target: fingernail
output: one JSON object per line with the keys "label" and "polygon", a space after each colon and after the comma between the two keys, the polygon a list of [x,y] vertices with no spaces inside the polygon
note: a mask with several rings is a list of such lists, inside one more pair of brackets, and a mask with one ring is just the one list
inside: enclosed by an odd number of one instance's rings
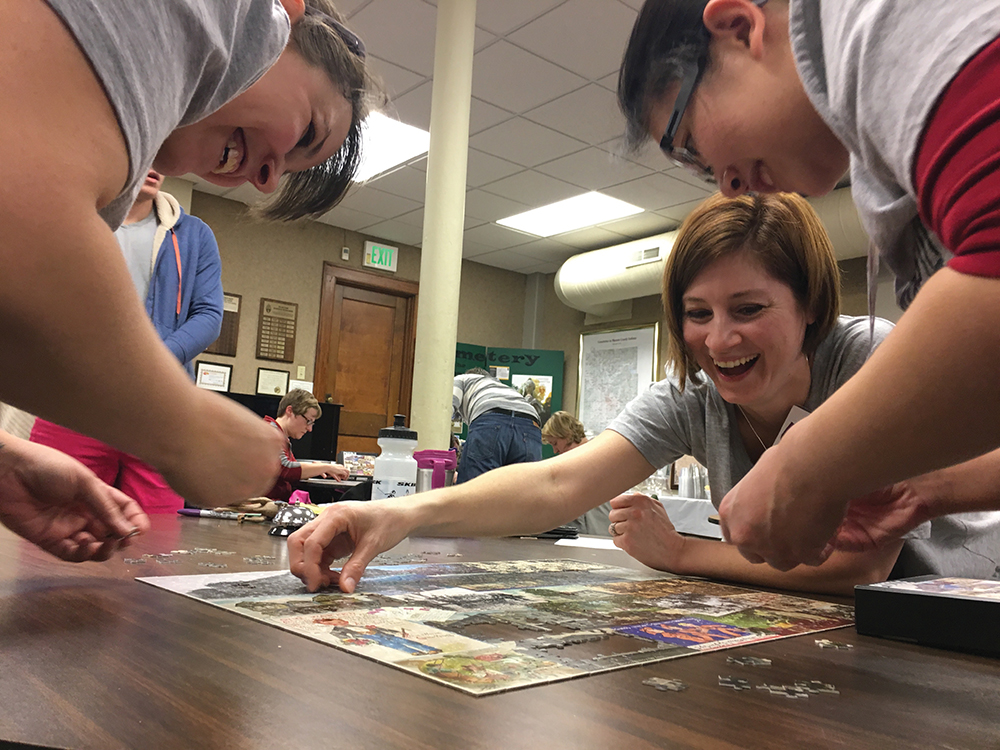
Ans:
{"label": "fingernail", "polygon": [[130,531],[123,539],[127,539],[137,535],[140,533],[140,529],[137,527],[133,527]]}
{"label": "fingernail", "polygon": [[347,577],[342,580],[343,586],[345,590],[349,593],[353,592],[355,586],[355,582],[353,578]]}

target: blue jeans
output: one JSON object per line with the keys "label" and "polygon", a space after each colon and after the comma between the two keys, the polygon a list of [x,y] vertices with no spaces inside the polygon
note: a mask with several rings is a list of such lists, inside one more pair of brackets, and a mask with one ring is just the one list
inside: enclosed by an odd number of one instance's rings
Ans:
{"label": "blue jeans", "polygon": [[526,417],[487,412],[475,419],[469,426],[467,439],[459,462],[457,483],[468,481],[488,471],[504,465],[541,460],[541,432],[536,420]]}

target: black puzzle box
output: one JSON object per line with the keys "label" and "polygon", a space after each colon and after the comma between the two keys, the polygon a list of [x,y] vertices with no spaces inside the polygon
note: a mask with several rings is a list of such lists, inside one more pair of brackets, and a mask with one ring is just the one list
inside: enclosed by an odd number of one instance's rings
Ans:
{"label": "black puzzle box", "polygon": [[883,582],[855,587],[855,605],[856,627],[859,634],[888,638],[937,647],[970,652],[995,657],[1000,656],[1000,580],[990,580],[935,576],[931,575]]}

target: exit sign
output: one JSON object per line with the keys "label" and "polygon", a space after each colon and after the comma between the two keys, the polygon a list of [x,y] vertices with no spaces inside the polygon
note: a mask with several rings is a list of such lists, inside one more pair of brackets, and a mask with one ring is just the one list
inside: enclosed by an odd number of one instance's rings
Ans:
{"label": "exit sign", "polygon": [[397,265],[398,248],[369,241],[366,241],[363,265],[367,267],[371,267],[396,273]]}

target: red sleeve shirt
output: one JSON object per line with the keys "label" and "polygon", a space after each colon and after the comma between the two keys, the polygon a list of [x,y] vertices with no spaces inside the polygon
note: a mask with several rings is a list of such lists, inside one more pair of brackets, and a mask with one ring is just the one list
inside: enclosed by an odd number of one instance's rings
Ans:
{"label": "red sleeve shirt", "polygon": [[972,57],[949,85],[936,106],[924,132],[914,164],[914,183],[921,218],[955,256],[947,265],[954,270],[969,275],[1000,277],[1000,37]]}

